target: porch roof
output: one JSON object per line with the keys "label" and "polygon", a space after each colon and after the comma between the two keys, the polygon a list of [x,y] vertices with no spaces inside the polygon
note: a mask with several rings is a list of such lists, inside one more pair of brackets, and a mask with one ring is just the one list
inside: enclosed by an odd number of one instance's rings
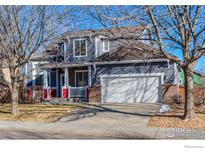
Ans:
{"label": "porch roof", "polygon": [[44,69],[49,68],[58,68],[73,67],[88,66],[92,64],[90,62],[84,63],[72,63],[58,62],[55,62],[51,63],[47,63],[39,65],[42,66],[40,67]]}
{"label": "porch roof", "polygon": [[156,62],[167,62],[170,60],[166,59],[145,59],[143,60],[131,60],[117,61],[113,61],[97,62],[91,62],[77,63],[59,62],[51,63],[47,63],[41,64],[41,67],[44,69],[51,68],[55,68],[76,67],[88,66],[93,65],[105,65],[122,64],[139,63]]}

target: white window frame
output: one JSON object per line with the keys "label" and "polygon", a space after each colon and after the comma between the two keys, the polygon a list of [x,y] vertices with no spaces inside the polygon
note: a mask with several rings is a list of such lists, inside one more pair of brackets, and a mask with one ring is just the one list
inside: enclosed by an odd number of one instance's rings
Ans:
{"label": "white window frame", "polygon": [[[73,39],[73,47],[74,57],[86,57],[87,55],[87,39],[85,38],[81,38],[77,39]],[[86,55],[76,55],[75,52],[75,41],[82,41],[80,40],[85,40],[86,48],[85,47],[86,53]]]}
{"label": "white window frame", "polygon": [[[79,72],[87,72],[88,74],[88,70],[75,70],[75,87],[77,87],[77,83],[76,80],[77,82],[76,78],[77,80],[76,76],[77,77],[76,73]],[[88,75],[88,85],[89,83],[89,73]]]}
{"label": "white window frame", "polygon": [[[103,52],[109,52],[109,48],[110,50],[109,45],[109,40],[107,39],[104,39],[102,40],[103,44]],[[105,50],[105,40],[107,41],[108,45],[108,50]]]}

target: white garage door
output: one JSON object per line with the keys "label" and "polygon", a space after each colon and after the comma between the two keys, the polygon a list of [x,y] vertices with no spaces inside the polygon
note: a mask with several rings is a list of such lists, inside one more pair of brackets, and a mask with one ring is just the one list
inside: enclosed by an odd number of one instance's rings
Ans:
{"label": "white garage door", "polygon": [[124,77],[120,75],[118,76],[114,75],[116,76],[106,76],[101,78],[102,94],[102,102],[107,103],[136,103],[140,102],[149,103],[155,103],[160,101],[161,97],[161,76],[124,76]]}

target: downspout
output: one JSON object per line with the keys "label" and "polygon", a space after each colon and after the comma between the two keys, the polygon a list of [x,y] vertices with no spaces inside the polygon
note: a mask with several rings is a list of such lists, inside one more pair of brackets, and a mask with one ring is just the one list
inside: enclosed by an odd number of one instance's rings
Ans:
{"label": "downspout", "polygon": [[66,55],[67,47],[67,43],[68,42],[64,41],[64,64],[66,61]]}
{"label": "downspout", "polygon": [[174,65],[174,74],[175,80],[174,78],[175,82],[176,86],[177,84],[177,99],[179,102],[179,94],[180,96],[179,87],[179,80],[178,82],[179,78],[179,73],[177,68],[177,64],[175,62]]}
{"label": "downspout", "polygon": [[99,56],[98,55],[98,38],[99,37],[95,36],[95,57]]}
{"label": "downspout", "polygon": [[167,60],[167,64],[168,68],[170,67],[169,62],[169,60]]}

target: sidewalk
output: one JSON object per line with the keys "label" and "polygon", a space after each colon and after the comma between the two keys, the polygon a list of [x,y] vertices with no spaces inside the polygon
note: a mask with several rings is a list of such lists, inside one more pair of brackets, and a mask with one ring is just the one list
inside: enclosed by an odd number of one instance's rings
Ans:
{"label": "sidewalk", "polygon": [[151,111],[155,113],[154,108],[150,111],[150,108],[142,106],[126,107],[120,106],[114,107],[109,107],[109,109],[105,108],[104,110],[96,111],[95,115],[89,112],[88,117],[77,114],[79,117],[77,118],[73,117],[64,119],[60,122],[51,123],[33,122],[6,121],[0,121],[0,139],[205,139],[205,135],[198,131],[193,131],[189,132],[181,133],[176,129],[170,131],[170,130],[162,128],[151,128],[147,126],[147,124],[150,118]]}

